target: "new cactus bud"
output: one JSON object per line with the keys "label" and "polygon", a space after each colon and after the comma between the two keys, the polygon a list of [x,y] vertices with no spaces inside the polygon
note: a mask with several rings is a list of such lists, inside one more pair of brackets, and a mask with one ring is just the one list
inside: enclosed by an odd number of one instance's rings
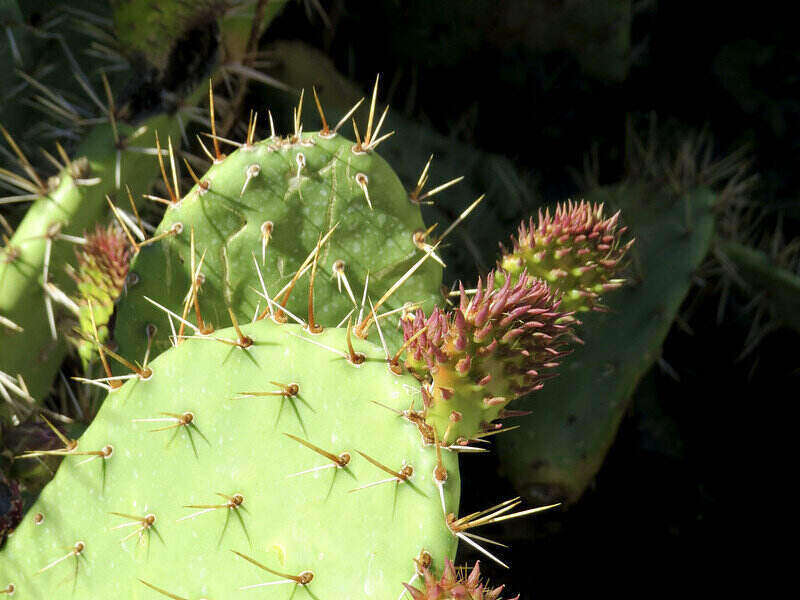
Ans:
{"label": "new cactus bud", "polygon": [[545,501],[564,500],[573,504],[588,487],[599,470],[632,400],[632,393],[642,377],[659,357],[664,340],[688,292],[696,270],[707,254],[713,237],[714,219],[713,207],[719,198],[707,188],[698,188],[677,196],[650,182],[627,182],[620,185],[595,190],[590,194],[592,199],[621,210],[637,241],[631,252],[634,257],[631,282],[608,299],[613,310],[587,314],[579,334],[585,341],[565,362],[563,371],[570,374],[552,381],[540,392],[517,403],[521,409],[536,409],[526,426],[504,436],[497,444],[505,474],[517,490],[529,497]]}
{"label": "new cactus bud", "polygon": [[[488,273],[485,282],[480,279],[471,299],[461,285],[459,308],[445,313],[437,307],[427,319],[422,311],[402,322],[407,350],[406,365],[410,369],[431,379],[423,388],[424,414],[426,424],[432,427],[444,445],[481,436],[496,427],[490,423],[501,416],[507,403],[523,394],[540,388],[565,351],[565,346],[570,334],[571,315],[560,308],[558,297],[544,281],[534,279],[523,271],[514,281],[500,270]],[[501,287],[496,287],[496,282],[501,276],[505,281]]]}
{"label": "new cactus bud", "polygon": [[[500,596],[505,586],[489,588],[480,580],[480,566],[478,560],[465,578],[466,569],[456,568],[451,561],[447,559],[442,577],[437,580],[428,567],[421,567],[420,572],[423,579],[424,591],[406,583],[405,586],[413,600],[503,600]],[[518,600],[519,596],[515,596],[512,600]]]}
{"label": "new cactus bud", "polygon": [[[601,298],[607,292],[621,287],[625,280],[614,277],[621,267],[621,262],[634,240],[623,243],[622,237],[627,227],[618,227],[619,211],[608,218],[604,213],[604,205],[585,201],[577,202],[569,201],[557,205],[553,215],[548,208],[543,214],[540,209],[537,222],[531,217],[527,225],[523,222],[519,227],[517,236],[512,238],[513,248],[511,252],[504,251],[500,265],[515,278],[523,271],[546,281],[554,288],[562,292],[561,308],[568,311],[584,311],[602,307]],[[502,283],[503,279],[499,277],[497,282]]]}
{"label": "new cactus bud", "polygon": [[[92,335],[92,317],[97,328],[99,341],[104,343],[109,337],[109,322],[114,310],[114,303],[121,294],[125,284],[132,252],[132,248],[125,235],[115,224],[104,227],[98,225],[94,232],[85,236],[86,243],[76,250],[78,269],[68,266],[68,272],[77,285],[78,294],[76,300],[79,312],[80,328],[88,336]],[[82,339],[76,342],[85,367],[94,357],[96,352],[94,344]]]}

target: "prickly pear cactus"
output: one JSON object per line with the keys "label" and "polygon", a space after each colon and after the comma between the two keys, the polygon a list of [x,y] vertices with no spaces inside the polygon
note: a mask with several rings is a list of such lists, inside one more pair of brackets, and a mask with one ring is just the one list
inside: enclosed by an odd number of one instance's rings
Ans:
{"label": "prickly pear cactus", "polygon": [[413,560],[428,556],[426,564],[440,573],[458,542],[444,515],[458,512],[459,480],[456,453],[424,444],[418,426],[394,414],[421,404],[418,381],[408,374],[397,375],[388,366],[381,348],[354,338],[352,354],[343,329],[332,329],[313,336],[298,326],[265,320],[200,339],[189,339],[152,362],[148,379],[135,377],[109,396],[92,425],[77,443],[66,439],[63,465],[6,544],[0,563],[0,586],[12,585],[19,599],[55,598],[72,594],[88,598],[156,598],[158,589],[181,598],[225,598],[242,589],[261,589],[261,598],[288,598],[297,585],[319,598],[397,598],[418,570]]}
{"label": "prickly pear cactus", "polygon": [[[471,298],[462,290],[459,306],[446,314],[437,308],[427,320],[421,310],[404,324],[405,343],[395,355],[356,336],[352,327],[327,329],[309,320],[301,325],[282,322],[277,307],[270,318],[220,331],[170,337],[177,346],[139,367],[127,362],[135,374],[89,381],[110,391],[94,422],[78,441],[53,429],[62,447],[24,452],[17,461],[63,456],[62,466],[7,543],[0,568],[0,581],[21,598],[50,598],[67,590],[91,598],[137,598],[156,593],[175,598],[222,597],[235,590],[261,589],[274,598],[286,597],[285,586],[301,586],[314,597],[361,598],[423,597],[446,600],[462,597],[497,599],[503,590],[482,585],[476,571],[462,579],[450,564],[460,539],[503,566],[508,566],[482,545],[493,542],[471,532],[478,527],[539,512],[553,506],[511,512],[521,503],[516,498],[458,517],[459,478],[457,453],[481,450],[472,444],[500,430],[496,420],[515,414],[505,408],[510,400],[541,385],[569,336],[568,321],[547,284],[524,275],[496,290],[492,273]],[[366,333],[381,315],[373,310],[359,325]],[[112,353],[98,342],[101,358]],[[403,350],[411,373],[400,363]],[[316,260],[309,279],[315,282]]]}
{"label": "prickly pear cactus", "polygon": [[[141,247],[132,265],[127,294],[119,303],[115,339],[124,355],[141,358],[148,345],[147,325],[155,325],[159,333],[152,346],[154,355],[168,347],[169,322],[165,314],[146,299],[157,298],[165,307],[205,330],[229,321],[228,308],[242,321],[267,314],[269,304],[263,293],[301,319],[309,318],[326,327],[369,314],[369,300],[377,304],[403,274],[415,267],[414,273],[382,306],[383,313],[410,303],[430,309],[438,298],[442,267],[428,257],[430,246],[419,238],[424,229],[418,205],[414,204],[390,167],[374,150],[375,141],[351,142],[327,127],[320,132],[302,133],[300,126],[293,135],[254,142],[250,137],[228,157],[217,150],[213,166],[182,199],[173,188],[169,207],[153,238],[158,242]],[[192,289],[192,271],[202,260],[204,277],[197,287],[198,308],[187,311],[187,290]],[[386,341],[397,348],[402,335],[396,325],[399,314],[382,322]],[[298,277],[310,269],[316,253],[315,314],[308,314],[309,277]],[[191,256],[192,234],[196,241],[196,257]]]}

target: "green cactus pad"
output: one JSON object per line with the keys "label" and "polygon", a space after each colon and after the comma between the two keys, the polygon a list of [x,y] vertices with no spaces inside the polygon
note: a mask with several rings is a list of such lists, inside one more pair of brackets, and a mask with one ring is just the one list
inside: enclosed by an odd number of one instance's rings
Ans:
{"label": "green cactus pad", "polygon": [[[254,260],[258,262],[269,294],[273,299],[292,279],[295,273],[314,250],[320,238],[336,227],[320,251],[315,284],[315,321],[326,327],[338,325],[358,305],[352,319],[359,315],[366,277],[369,272],[368,298],[376,301],[425,254],[414,242],[414,233],[424,228],[418,205],[414,205],[389,165],[373,152],[355,152],[356,145],[336,134],[306,133],[301,137],[271,138],[242,147],[212,166],[189,193],[167,211],[155,235],[170,231],[180,223],[181,232],[141,249],[131,266],[133,280],[119,304],[115,339],[123,356],[141,361],[147,345],[146,324],[155,323],[159,332],[152,350],[157,353],[168,347],[169,324],[165,315],[145,300],[145,296],[159,299],[169,309],[181,315],[191,280],[190,236],[193,229],[196,242],[196,263],[205,252],[199,298],[203,321],[215,325],[229,322],[228,307],[233,308],[239,320],[248,321],[268,305],[258,294],[260,284]],[[432,260],[427,260],[381,308],[381,312],[402,307],[405,302],[418,302],[429,309],[438,298],[443,269]],[[285,308],[301,318],[308,318],[308,275],[299,278]],[[382,331],[392,347],[400,347],[399,315],[382,320]],[[337,276],[336,267],[342,265],[347,284]],[[264,253],[264,234],[270,232]]]}
{"label": "green cactus pad", "polygon": [[[11,583],[19,600],[62,598],[158,599],[160,590],[184,599],[246,597],[241,587],[285,581],[233,552],[239,553],[281,574],[298,575],[311,570],[314,579],[298,591],[293,581],[247,591],[255,598],[396,599],[417,570],[414,561],[425,549],[439,573],[454,553],[457,540],[446,525],[442,503],[455,514],[460,489],[456,455],[443,451],[442,464],[449,473],[441,498],[434,477],[437,458],[434,446],[425,446],[416,426],[372,400],[401,411],[421,402],[418,382],[409,375],[396,375],[389,369],[381,348],[357,339],[354,347],[367,358],[360,366],[347,361],[345,331],[336,328],[312,336],[297,326],[264,320],[241,327],[254,343],[245,349],[207,338],[186,340],[151,363],[151,378],[130,380],[107,399],[91,426],[78,442],[76,452],[96,451],[113,446],[110,456],[69,455],[0,554],[0,590]],[[409,465],[414,471],[405,482],[390,481],[355,491],[351,490],[391,477],[363,455],[396,470]],[[351,461],[342,468],[298,442],[301,438],[333,454],[350,453]],[[247,396],[284,389],[275,384],[297,385],[296,396]],[[221,330],[214,337],[236,340],[234,330]],[[150,528],[135,519],[155,515]],[[237,508],[201,508],[231,502]],[[188,412],[193,414],[189,425],[178,421]],[[243,496],[241,504],[218,495]],[[333,468],[297,474],[327,464]]]}
{"label": "green cactus pad", "polygon": [[[0,327],[0,369],[11,376],[22,375],[33,397],[41,397],[48,390],[51,381],[66,352],[66,341],[62,338],[55,341],[52,337],[44,303],[45,294],[42,282],[48,228],[74,234],[80,232],[72,223],[75,217],[86,211],[88,201],[85,186],[76,185],[75,178],[65,172],[54,189],[42,200],[33,204],[9,245],[0,251],[0,314],[17,325],[22,330]],[[59,270],[74,253],[67,243],[51,242],[50,271],[57,283],[71,284],[63,269]],[[4,403],[0,408],[0,416],[4,416],[8,408]],[[50,381],[45,381],[45,373],[51,373]]]}
{"label": "green cactus pad", "polygon": [[603,202],[613,210],[621,209],[625,220],[637,242],[630,251],[633,275],[631,283],[609,298],[609,312],[581,314],[584,325],[579,334],[586,343],[561,362],[560,375],[539,391],[520,400],[517,407],[531,410],[524,427],[499,437],[497,441],[504,471],[520,493],[536,499],[576,501],[595,476],[614,438],[638,381],[659,356],[662,343],[691,284],[692,275],[709,250],[714,228],[712,205],[716,197],[710,190],[699,188],[680,198],[665,198],[643,184],[601,189],[589,195],[589,200]]}

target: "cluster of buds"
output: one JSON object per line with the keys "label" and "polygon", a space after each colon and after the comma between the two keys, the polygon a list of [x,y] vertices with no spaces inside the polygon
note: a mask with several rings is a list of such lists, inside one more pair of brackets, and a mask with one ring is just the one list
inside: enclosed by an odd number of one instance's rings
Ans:
{"label": "cluster of buds", "polygon": [[[446,565],[442,576],[438,581],[427,567],[422,570],[425,589],[421,590],[406,584],[406,589],[414,600],[502,600],[500,596],[504,586],[489,589],[480,581],[480,570],[478,561],[465,579],[461,569],[457,569],[450,560],[446,560]],[[512,600],[518,600],[519,596],[515,596]]]}
{"label": "cluster of buds", "polygon": [[[133,252],[133,248],[124,233],[116,225],[112,224],[105,228],[98,225],[94,232],[86,235],[85,242],[76,253],[78,268],[68,270],[78,287],[77,302],[81,330],[91,339],[94,335],[94,327],[96,327],[99,341],[104,342],[109,338],[108,324],[114,309],[114,303],[123,291]],[[78,344],[79,353],[86,364],[93,359],[96,351],[95,345],[82,339]]]}
{"label": "cluster of buds", "polygon": [[[420,311],[403,323],[407,351],[406,366],[426,380],[422,387],[425,423],[434,429],[439,441],[445,446],[479,437],[494,428],[493,420],[515,414],[505,409],[508,403],[521,395],[540,388],[564,355],[571,332],[572,315],[560,309],[558,296],[544,281],[532,278],[523,271],[514,282],[501,271],[492,271],[483,282],[480,278],[474,294],[470,297],[461,285],[459,307],[446,313],[436,308],[428,318]],[[504,281],[501,287],[495,286],[501,276]]]}
{"label": "cluster of buds", "polygon": [[622,260],[634,240],[622,244],[621,239],[627,228],[619,226],[619,211],[609,218],[604,215],[604,205],[585,202],[570,202],[558,204],[552,216],[548,208],[543,214],[540,209],[536,223],[532,217],[527,225],[523,222],[520,226],[516,237],[512,237],[513,251],[507,252],[504,248],[501,266],[515,278],[524,271],[544,280],[562,293],[562,309],[572,311],[582,311],[600,308],[601,297],[606,293],[623,285],[624,279],[614,278],[620,268]]}

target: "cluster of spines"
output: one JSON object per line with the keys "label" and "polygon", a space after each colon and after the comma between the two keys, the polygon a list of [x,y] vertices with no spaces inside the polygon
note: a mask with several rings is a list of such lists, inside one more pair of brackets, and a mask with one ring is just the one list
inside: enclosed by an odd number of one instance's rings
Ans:
{"label": "cluster of spines", "polygon": [[[505,406],[518,396],[540,388],[566,350],[572,316],[560,310],[558,295],[543,281],[534,279],[522,271],[515,283],[501,271],[491,271],[483,282],[480,278],[471,298],[461,285],[459,307],[446,313],[437,307],[427,319],[422,311],[403,321],[407,352],[406,365],[426,378],[430,373],[431,385],[423,388],[427,422],[431,424],[431,415],[437,414],[435,429],[444,443],[463,437],[469,439],[491,427],[490,423],[501,416]],[[498,275],[506,279],[501,287],[496,287]]]}
{"label": "cluster of spines", "polygon": [[604,213],[604,205],[585,201],[575,202],[569,201],[557,205],[554,212],[540,210],[536,222],[532,216],[528,223],[521,223],[516,236],[512,238],[512,252],[504,251],[500,265],[514,277],[525,270],[547,281],[563,293],[562,305],[570,310],[580,311],[601,308],[602,295],[623,285],[625,280],[613,277],[620,270],[620,263],[633,242],[622,243],[621,239],[627,228],[619,226],[619,212],[607,218]]}
{"label": "cluster of spines", "polygon": [[[450,560],[446,560],[443,574],[438,580],[430,569],[424,566],[420,567],[424,587],[423,591],[409,584],[404,584],[413,600],[499,600],[505,586],[490,588],[480,579],[480,565],[478,560],[470,571],[468,575],[464,576],[467,569],[456,568]],[[518,600],[520,596],[516,596],[513,600]]]}

